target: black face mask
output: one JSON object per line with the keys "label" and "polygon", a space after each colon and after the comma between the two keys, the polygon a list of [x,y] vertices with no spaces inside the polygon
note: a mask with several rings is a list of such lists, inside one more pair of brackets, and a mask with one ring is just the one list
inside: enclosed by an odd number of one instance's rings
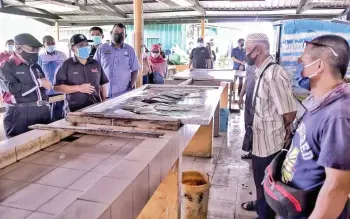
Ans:
{"label": "black face mask", "polygon": [[244,43],[242,43],[239,45],[243,48],[244,47]]}
{"label": "black face mask", "polygon": [[21,54],[20,54],[25,61],[26,61],[30,64],[34,64],[38,62],[38,53],[28,53],[24,51],[23,50]]}
{"label": "black face mask", "polygon": [[120,44],[124,42],[124,38],[125,39],[123,34],[114,33],[112,36],[113,37],[113,41],[118,44]]}
{"label": "black face mask", "polygon": [[258,57],[252,58],[251,55],[255,50],[255,48],[254,48],[251,53],[250,53],[245,56],[245,62],[250,66],[251,66],[255,65],[256,59]]}

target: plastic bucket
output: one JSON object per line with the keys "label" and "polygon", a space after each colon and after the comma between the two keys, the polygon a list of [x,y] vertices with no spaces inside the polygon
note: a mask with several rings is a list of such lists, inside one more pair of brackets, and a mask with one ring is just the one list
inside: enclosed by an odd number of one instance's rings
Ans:
{"label": "plastic bucket", "polygon": [[182,173],[182,177],[181,200],[181,219],[206,219],[208,211],[209,191],[210,186],[209,177],[207,174],[196,171],[187,171]]}
{"label": "plastic bucket", "polygon": [[228,124],[229,113],[229,109],[225,109],[221,108],[220,111],[220,132],[227,132]]}

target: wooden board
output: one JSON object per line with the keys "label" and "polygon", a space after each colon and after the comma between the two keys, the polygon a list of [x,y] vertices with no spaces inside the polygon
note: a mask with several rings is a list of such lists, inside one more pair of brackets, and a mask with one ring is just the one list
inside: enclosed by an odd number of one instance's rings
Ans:
{"label": "wooden board", "polygon": [[221,69],[194,69],[190,70],[186,70],[178,73],[172,76],[172,78],[186,80],[191,78],[194,80],[223,81],[230,82],[234,82],[235,76],[241,77],[245,77],[246,73],[245,71],[239,71],[227,69],[219,70]]}

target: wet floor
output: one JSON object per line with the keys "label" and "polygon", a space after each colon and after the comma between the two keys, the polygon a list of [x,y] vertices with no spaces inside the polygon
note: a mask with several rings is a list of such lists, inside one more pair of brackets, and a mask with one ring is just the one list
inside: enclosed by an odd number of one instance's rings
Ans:
{"label": "wet floor", "polygon": [[220,138],[214,138],[214,154],[212,159],[206,159],[186,157],[183,158],[183,170],[196,170],[209,173],[211,177],[211,183],[208,215],[208,219],[252,219],[257,217],[256,213],[248,212],[241,209],[241,203],[255,199],[256,197],[251,166],[251,162],[242,160],[240,158],[244,153],[241,149],[244,133],[244,125],[243,114],[231,114],[229,122],[228,133],[230,134],[221,133]]}

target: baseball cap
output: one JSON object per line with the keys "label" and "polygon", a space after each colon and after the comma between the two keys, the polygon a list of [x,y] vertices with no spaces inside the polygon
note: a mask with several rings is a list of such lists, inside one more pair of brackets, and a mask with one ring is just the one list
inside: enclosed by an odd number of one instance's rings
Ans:
{"label": "baseball cap", "polygon": [[16,35],[14,38],[15,45],[17,45],[21,46],[26,45],[34,48],[38,48],[43,46],[35,37],[30,34],[24,33],[22,34]]}
{"label": "baseball cap", "polygon": [[197,41],[197,43],[203,43],[204,41],[202,37],[199,37]]}
{"label": "baseball cap", "polygon": [[72,36],[70,40],[70,43],[71,47],[75,46],[75,45],[80,43],[83,42],[93,42],[93,40],[89,40],[82,34],[76,34]]}

